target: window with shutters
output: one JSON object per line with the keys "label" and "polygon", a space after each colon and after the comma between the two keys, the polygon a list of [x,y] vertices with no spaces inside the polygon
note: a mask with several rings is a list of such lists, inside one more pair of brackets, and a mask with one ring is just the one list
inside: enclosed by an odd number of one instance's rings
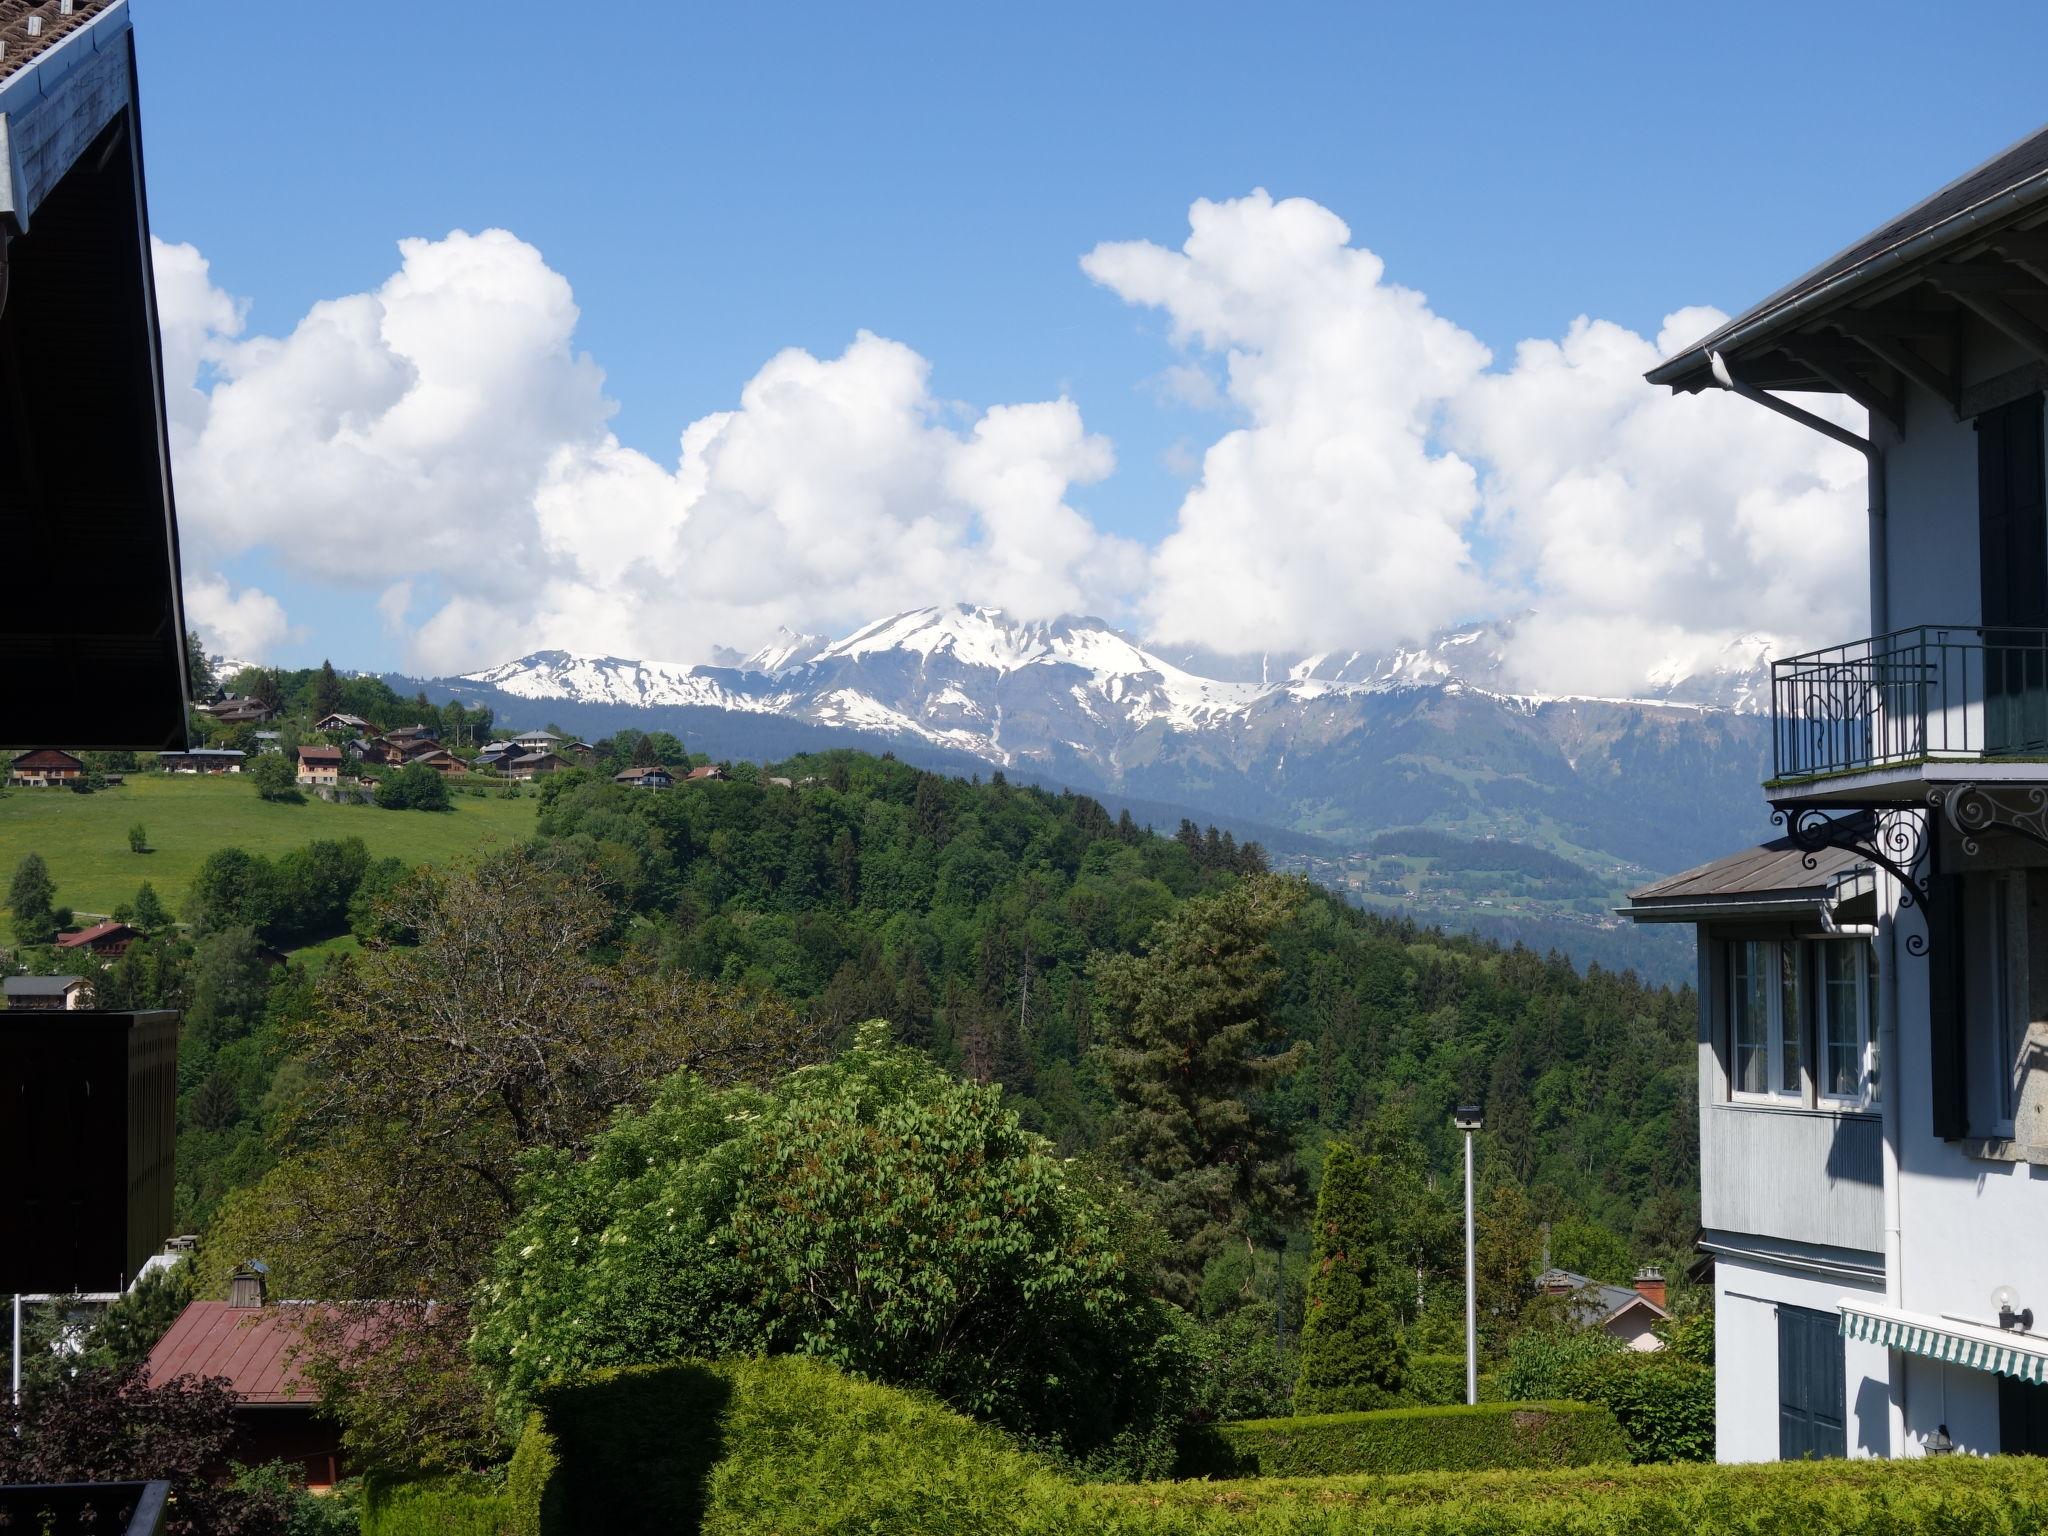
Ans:
{"label": "window with shutters", "polygon": [[1969,1135],[1986,1138],[2013,1138],[2021,1118],[2036,1064],[2035,1020],[2048,1014],[2048,871],[2019,869],[1969,875],[1962,884],[1962,991],[1956,1010],[1963,1022],[1957,1060]]}

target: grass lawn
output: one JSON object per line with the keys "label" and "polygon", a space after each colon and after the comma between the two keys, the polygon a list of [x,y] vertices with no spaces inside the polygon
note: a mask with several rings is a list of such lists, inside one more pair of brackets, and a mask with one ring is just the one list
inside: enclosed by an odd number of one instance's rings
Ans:
{"label": "grass lawn", "polygon": [[[230,775],[218,778],[134,773],[123,786],[85,796],[61,789],[12,789],[0,795],[0,882],[31,851],[42,854],[55,880],[57,904],[100,915],[132,898],[141,881],[149,879],[175,915],[182,916],[191,881],[206,854],[229,845],[272,857],[318,839],[361,838],[373,857],[395,855],[421,864],[448,861],[493,838],[507,843],[524,838],[534,826],[536,801],[455,795],[451,813],[382,810],[372,806],[331,804],[312,797],[297,805],[263,802],[248,779]],[[152,853],[131,853],[126,832],[137,821],[145,825]]]}

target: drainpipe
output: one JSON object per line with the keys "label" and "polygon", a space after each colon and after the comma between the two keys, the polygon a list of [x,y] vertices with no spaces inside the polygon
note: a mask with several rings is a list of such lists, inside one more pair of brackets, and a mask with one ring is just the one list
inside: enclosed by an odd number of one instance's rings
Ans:
{"label": "drainpipe", "polygon": [[[1885,1216],[1884,1237],[1885,1301],[1891,1308],[1903,1307],[1902,1280],[1901,1106],[1898,1100],[1898,974],[1901,949],[1895,919],[1901,893],[1889,872],[1877,872],[1887,899],[1881,906],[1875,934],[1879,963],[1878,1030],[1878,1075]],[[1722,355],[1716,351],[1709,359],[1712,376],[1724,388],[1863,454],[1867,463],[1870,621],[1874,637],[1891,632],[1888,574],[1888,490],[1884,450],[1876,442],[1735,378]],[[1890,1455],[1902,1455],[1906,1444],[1905,1360],[1900,1352],[1891,1350],[1888,1371],[1888,1446]]]}

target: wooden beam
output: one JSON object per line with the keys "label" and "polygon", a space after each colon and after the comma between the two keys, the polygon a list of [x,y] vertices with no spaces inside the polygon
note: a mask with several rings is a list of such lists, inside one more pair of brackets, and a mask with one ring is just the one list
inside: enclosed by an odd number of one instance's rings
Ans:
{"label": "wooden beam", "polygon": [[1954,319],[1953,311],[1921,309],[1872,309],[1868,310],[1846,310],[1830,316],[1827,323],[1847,334],[1860,337],[1866,335],[1896,339],[1911,338],[1945,340],[1951,336]]}
{"label": "wooden beam", "polygon": [[2009,259],[2021,262],[2048,263],[2048,228],[2021,231],[2015,230],[2006,231],[1993,238],[1992,244]]}
{"label": "wooden beam", "polygon": [[2042,360],[2048,361],[2048,329],[2019,311],[1997,294],[1982,291],[1956,290],[1955,298],[1994,327],[2002,331]]}
{"label": "wooden beam", "polygon": [[1927,271],[1927,281],[1962,301],[1965,294],[2036,293],[2042,286],[2031,274],[2005,261],[1993,263],[1939,265]]}
{"label": "wooden beam", "polygon": [[[1850,337],[1860,346],[1948,404],[1952,411],[1959,407],[1960,391],[1956,380],[1906,345],[1904,341],[1880,333],[1849,331]],[[1842,317],[1831,317],[1830,322],[1840,328]]]}
{"label": "wooden beam", "polygon": [[1857,368],[1870,362],[1870,354],[1832,338],[1800,334],[1786,343],[1786,350],[1875,416],[1882,416],[1903,436],[1905,427],[1903,401],[1897,394],[1888,392],[1859,373]]}

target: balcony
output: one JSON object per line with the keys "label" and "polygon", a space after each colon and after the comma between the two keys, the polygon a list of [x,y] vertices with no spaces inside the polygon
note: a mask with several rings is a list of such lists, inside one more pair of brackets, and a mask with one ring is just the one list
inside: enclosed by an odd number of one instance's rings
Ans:
{"label": "balcony", "polygon": [[2048,783],[2048,630],[1923,625],[1778,661],[1772,667],[1773,763],[1765,794],[1775,800],[1870,805],[1919,803],[1930,786],[1947,782]]}

